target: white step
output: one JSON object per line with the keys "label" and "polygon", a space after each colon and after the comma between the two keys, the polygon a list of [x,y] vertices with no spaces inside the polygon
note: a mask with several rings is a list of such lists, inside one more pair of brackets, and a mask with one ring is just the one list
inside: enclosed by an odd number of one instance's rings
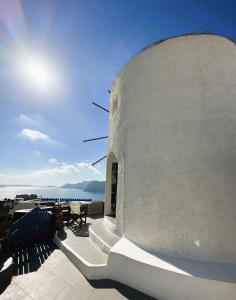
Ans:
{"label": "white step", "polygon": [[110,250],[119,240],[121,238],[109,230],[104,226],[104,223],[96,223],[98,224],[94,224],[89,227],[89,236],[92,242],[96,244],[104,253],[108,255],[110,251]]}
{"label": "white step", "polygon": [[103,223],[106,229],[107,229],[113,233],[116,234],[116,218],[109,216],[104,216]]}
{"label": "white step", "polygon": [[91,241],[89,237],[81,237],[74,234],[71,230],[66,228],[65,231],[64,237],[57,233],[54,238],[54,242],[65,254],[72,262],[81,272],[85,277],[92,280],[103,279],[107,279],[107,255],[103,252]]}

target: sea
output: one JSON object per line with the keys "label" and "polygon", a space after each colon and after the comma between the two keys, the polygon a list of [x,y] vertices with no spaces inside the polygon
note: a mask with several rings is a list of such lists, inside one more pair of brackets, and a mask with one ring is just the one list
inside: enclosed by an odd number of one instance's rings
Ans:
{"label": "sea", "polygon": [[0,200],[4,199],[5,198],[9,198],[13,199],[17,194],[36,194],[43,197],[48,198],[69,198],[74,199],[76,198],[91,199],[94,201],[104,201],[104,197],[105,197],[104,193],[95,193],[85,192],[84,190],[78,189],[68,189],[57,187],[48,187],[16,186],[3,186],[5,187],[0,187]]}

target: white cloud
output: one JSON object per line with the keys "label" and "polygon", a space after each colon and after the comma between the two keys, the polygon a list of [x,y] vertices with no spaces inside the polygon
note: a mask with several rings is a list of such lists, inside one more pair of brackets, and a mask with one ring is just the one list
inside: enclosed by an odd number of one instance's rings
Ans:
{"label": "white cloud", "polygon": [[76,164],[78,167],[78,168],[82,170],[83,169],[88,169],[94,172],[95,174],[100,175],[101,173],[98,169],[91,164],[89,163],[84,162],[81,162]]}
{"label": "white cloud", "polygon": [[84,162],[79,162],[81,163],[76,163],[77,166],[81,169],[90,168],[92,165],[88,163]]}
{"label": "white cloud", "polygon": [[45,122],[45,121],[42,117],[41,115],[37,115],[29,116],[25,114],[20,114],[20,116],[15,119],[18,123],[25,125],[36,127],[42,127]]}
{"label": "white cloud", "polygon": [[47,161],[51,164],[55,164],[59,161],[56,159],[52,158]]}
{"label": "white cloud", "polygon": [[31,141],[44,141],[49,142],[51,141],[50,137],[46,134],[42,132],[37,130],[33,130],[25,128],[26,129],[22,129],[20,133],[21,136]]}
{"label": "white cloud", "polygon": [[22,172],[17,174],[10,174],[6,175],[6,173],[0,173],[0,182],[3,184],[21,184],[44,185],[62,185],[68,182],[80,182],[84,180],[104,180],[105,174],[101,172],[95,167],[85,162],[81,162],[79,163],[70,163],[72,164],[64,163],[59,163],[55,166],[53,166],[37,170],[32,171],[27,173]]}
{"label": "white cloud", "polygon": [[[50,167],[42,170],[38,170],[34,172],[34,174],[48,176],[52,176],[61,174],[74,173],[78,173],[82,171],[87,169],[88,170],[94,174],[99,175],[101,175],[101,172],[95,167],[90,164],[85,162],[70,164],[64,162],[59,165],[60,166]],[[51,159],[48,161],[53,161],[53,164],[59,162],[55,159]]]}
{"label": "white cloud", "polygon": [[53,176],[57,175],[70,173],[73,172],[80,172],[79,168],[72,164],[65,164],[67,165],[63,165],[56,167],[52,167],[35,171],[34,171],[32,175],[46,176]]}

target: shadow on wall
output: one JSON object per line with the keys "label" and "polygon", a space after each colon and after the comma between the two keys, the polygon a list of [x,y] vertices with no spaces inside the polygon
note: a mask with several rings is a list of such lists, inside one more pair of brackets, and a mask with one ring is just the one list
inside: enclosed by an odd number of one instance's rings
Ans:
{"label": "shadow on wall", "polygon": [[223,281],[230,283],[236,283],[236,264],[230,263],[217,262],[209,261],[204,261],[188,258],[174,256],[157,253],[150,251],[139,246],[142,249],[152,255],[155,256],[169,264],[176,267],[181,270],[195,277],[195,276],[200,278],[212,280]]}
{"label": "shadow on wall", "polygon": [[33,246],[16,251],[13,255],[14,265],[14,276],[25,274],[37,271],[40,267],[52,253],[56,248],[56,246],[52,243],[45,243],[41,242],[43,243],[38,243],[33,245]]}

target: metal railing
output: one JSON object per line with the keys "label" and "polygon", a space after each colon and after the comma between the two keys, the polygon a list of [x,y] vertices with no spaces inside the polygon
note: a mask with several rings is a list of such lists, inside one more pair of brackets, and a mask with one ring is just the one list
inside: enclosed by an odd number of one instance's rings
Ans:
{"label": "metal railing", "polygon": [[19,248],[28,246],[32,245],[36,242],[51,240],[53,238],[55,231],[54,217],[53,214],[46,211],[41,210],[40,208],[36,207],[28,213],[12,224],[11,232],[9,240],[9,245],[11,250],[15,250]]}
{"label": "metal railing", "polygon": [[91,202],[92,200],[93,199],[79,198],[41,198],[41,200],[40,198],[41,202],[57,202],[55,203],[64,202],[76,201],[81,202]]}

